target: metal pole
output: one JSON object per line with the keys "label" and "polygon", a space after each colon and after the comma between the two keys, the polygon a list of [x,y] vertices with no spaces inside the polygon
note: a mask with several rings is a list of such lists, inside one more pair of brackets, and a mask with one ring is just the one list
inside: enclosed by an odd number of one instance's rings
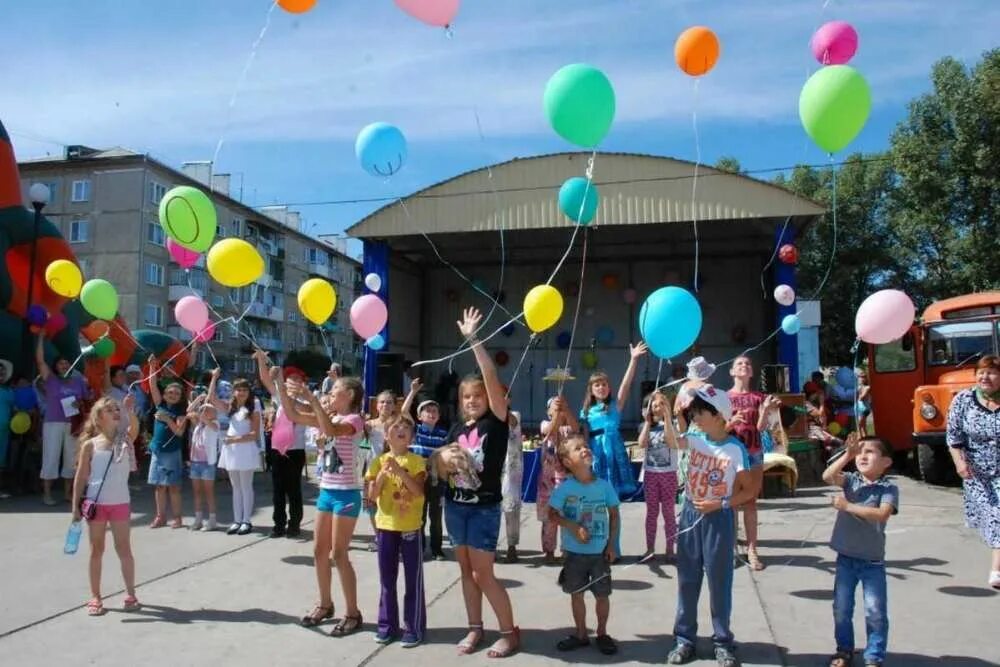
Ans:
{"label": "metal pole", "polygon": [[37,253],[37,245],[44,202],[32,202],[34,213],[33,231],[27,289],[27,298],[25,314],[23,337],[23,357],[26,365],[28,379],[35,377],[35,356],[33,352],[33,340],[27,315],[33,303],[34,282]]}

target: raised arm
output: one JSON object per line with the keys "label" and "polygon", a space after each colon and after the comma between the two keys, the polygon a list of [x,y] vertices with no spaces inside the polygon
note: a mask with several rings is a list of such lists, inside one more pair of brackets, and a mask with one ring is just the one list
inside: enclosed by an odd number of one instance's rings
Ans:
{"label": "raised arm", "polygon": [[[669,402],[666,402],[665,409],[666,411],[663,418],[664,432],[664,441],[667,446],[673,449],[687,449],[688,445],[686,436],[679,434],[675,428],[671,408]],[[687,428],[687,424],[682,414],[678,414],[678,425],[686,432]]]}
{"label": "raised arm", "polygon": [[46,362],[44,356],[44,337],[39,333],[35,353],[36,364],[43,381],[48,379],[52,371]]}
{"label": "raised arm", "polygon": [[157,383],[160,368],[159,363],[155,356],[151,354],[148,358],[149,377],[148,380],[150,399],[154,407],[158,407],[163,399]]}
{"label": "raised arm", "polygon": [[767,429],[769,416],[773,410],[780,409],[781,403],[780,399],[773,395],[768,395],[762,403],[758,418],[757,427],[757,431],[763,431]]}
{"label": "raised arm", "polygon": [[269,363],[267,353],[259,348],[255,348],[254,357],[257,363],[259,378],[264,388],[271,394],[272,398],[276,396],[276,386],[270,375],[268,369]]}
{"label": "raised arm", "polygon": [[822,478],[827,484],[839,487],[843,487],[844,481],[843,469],[856,458],[861,449],[859,442],[860,438],[860,434],[855,431],[850,434],[847,439],[845,452],[826,468],[823,473]]}
{"label": "raised arm", "polygon": [[217,389],[218,381],[221,375],[221,367],[216,367],[211,374],[211,378],[207,394],[207,400],[213,404],[217,410],[225,411],[229,409],[229,406],[223,401],[217,397]]}
{"label": "raised arm", "polygon": [[630,345],[629,351],[630,353],[630,360],[619,388],[617,400],[617,407],[620,413],[623,411],[628,399],[637,368],[639,358],[646,354],[648,349],[645,343],[640,341],[637,345]]}
{"label": "raised arm", "polygon": [[645,449],[649,447],[650,437],[650,433],[652,425],[651,415],[647,414],[643,421],[643,425],[638,437],[638,443],[639,447]]}
{"label": "raised arm", "polygon": [[415,399],[423,385],[421,380],[418,378],[413,378],[411,381],[410,388],[404,400],[401,410],[401,414],[406,415],[410,414],[411,407]]}
{"label": "raised arm", "polygon": [[462,320],[457,322],[461,334],[465,337],[473,351],[482,375],[487,394],[490,410],[500,421],[506,421],[508,409],[507,400],[500,381],[495,364],[485,348],[484,344],[477,339],[476,332],[483,315],[474,307],[464,309]]}

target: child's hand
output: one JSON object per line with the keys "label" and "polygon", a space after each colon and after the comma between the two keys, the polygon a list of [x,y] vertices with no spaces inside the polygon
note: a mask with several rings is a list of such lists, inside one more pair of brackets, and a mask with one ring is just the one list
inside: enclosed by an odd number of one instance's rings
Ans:
{"label": "child's hand", "polygon": [[222,373],[222,371],[221,367],[217,367],[213,369],[211,373],[212,379],[217,380],[219,379]]}
{"label": "child's hand", "polygon": [[159,369],[159,362],[154,354],[150,354],[147,360],[148,365],[151,372],[154,372]]}
{"label": "child's hand", "polygon": [[410,385],[410,393],[416,394],[422,389],[423,385],[422,381],[418,378],[412,378]]}
{"label": "child's hand", "polygon": [[583,525],[577,524],[573,529],[573,533],[577,540],[581,543],[585,544],[589,542],[590,536],[589,532]]}
{"label": "child's hand", "polygon": [[629,352],[630,352],[630,356],[633,361],[636,360],[647,353],[648,349],[647,345],[641,341],[635,345],[630,345]]}
{"label": "child's hand", "polygon": [[281,377],[281,369],[277,364],[269,368],[269,375],[272,381],[276,383],[280,381]]}
{"label": "child's hand", "polygon": [[850,461],[855,458],[861,453],[860,437],[860,433],[854,430],[848,437],[846,441],[846,455]]}
{"label": "child's hand", "polygon": [[604,557],[607,562],[612,563],[617,559],[617,553],[610,539],[604,551]]}
{"label": "child's hand", "polygon": [[834,508],[838,510],[845,511],[850,503],[846,499],[843,493],[839,493],[832,498],[832,504]]}
{"label": "child's hand", "polygon": [[123,400],[123,406],[127,411],[131,412],[134,408],[135,402],[134,394],[128,393]]}
{"label": "child's hand", "polygon": [[697,510],[702,514],[709,514],[721,510],[722,506],[721,500],[713,499],[704,499],[702,500],[697,500],[693,501],[693,504]]}
{"label": "child's hand", "polygon": [[456,323],[461,334],[467,339],[473,336],[477,330],[478,326],[482,319],[482,315],[478,309],[474,307],[468,307],[463,312],[463,319]]}
{"label": "child's hand", "polygon": [[394,458],[389,458],[385,464],[385,469],[390,473],[398,475],[403,471],[402,469]]}
{"label": "child's hand", "polygon": [[78,506],[74,506],[74,507],[71,513],[73,522],[79,522],[83,519]]}

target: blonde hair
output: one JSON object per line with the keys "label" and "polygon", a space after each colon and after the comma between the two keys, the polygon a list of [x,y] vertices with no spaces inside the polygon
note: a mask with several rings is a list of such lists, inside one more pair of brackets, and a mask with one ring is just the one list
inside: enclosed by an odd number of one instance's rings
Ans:
{"label": "blonde hair", "polygon": [[[462,409],[462,395],[470,385],[479,385],[481,388],[484,394],[488,395],[485,382],[481,377],[474,375],[467,375],[461,382],[459,386],[458,397],[459,395],[459,409],[462,413],[463,419],[469,419],[469,415],[466,415]],[[489,407],[487,407],[487,411],[489,411]]]}
{"label": "blonde hair", "polygon": [[[592,373],[587,382],[587,390],[583,405],[583,412],[585,416],[591,406],[596,402],[602,403],[603,409],[606,413],[611,400],[610,385],[610,377],[603,371],[597,371]],[[605,381],[609,386],[609,394],[607,399],[600,401],[593,396],[592,385],[599,380]]]}
{"label": "blonde hair", "polygon": [[118,406],[121,410],[121,406],[115,398],[109,396],[105,396],[97,400],[91,408],[81,432],[81,440],[86,441],[103,434],[99,424],[102,412],[112,406]]}
{"label": "blonde hair", "polygon": [[339,384],[345,389],[351,392],[352,396],[351,404],[349,410],[351,414],[359,414],[361,411],[364,394],[363,384],[359,378],[351,376],[337,378],[335,384]]}
{"label": "blonde hair", "polygon": [[579,442],[582,443],[589,448],[589,445],[586,439],[580,434],[573,434],[562,440],[557,444],[556,453],[560,463],[568,470],[568,466],[566,466],[565,461],[566,456],[568,456],[571,444]]}

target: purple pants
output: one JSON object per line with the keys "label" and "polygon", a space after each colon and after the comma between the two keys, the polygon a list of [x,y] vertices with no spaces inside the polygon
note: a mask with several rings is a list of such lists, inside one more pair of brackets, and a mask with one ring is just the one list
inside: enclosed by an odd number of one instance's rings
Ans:
{"label": "purple pants", "polygon": [[400,555],[402,556],[405,584],[403,607],[404,635],[412,635],[422,640],[426,630],[426,611],[422,565],[423,561],[422,531],[404,532],[377,530],[378,562],[381,588],[378,617],[378,628],[379,634],[399,635],[399,610],[397,594],[397,583]]}
{"label": "purple pants", "polygon": [[645,523],[646,541],[647,551],[654,551],[658,520],[662,514],[666,539],[666,549],[669,554],[673,552],[677,531],[676,525],[675,508],[677,485],[677,472],[653,472],[649,471],[644,473],[644,491],[647,510]]}

